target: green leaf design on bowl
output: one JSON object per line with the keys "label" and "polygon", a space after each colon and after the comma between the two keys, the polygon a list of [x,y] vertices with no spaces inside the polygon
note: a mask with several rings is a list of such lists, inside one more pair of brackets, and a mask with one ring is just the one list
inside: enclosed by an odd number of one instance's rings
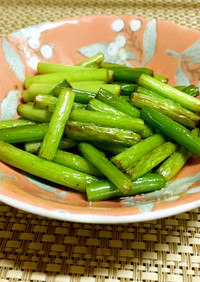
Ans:
{"label": "green leaf design on bowl", "polygon": [[14,89],[10,91],[9,91],[7,95],[3,98],[0,105],[1,111],[1,116],[0,120],[7,120],[12,119],[15,114],[16,114],[18,102],[18,95],[19,91],[18,89]]}
{"label": "green leaf design on bowl", "polygon": [[147,193],[140,198],[141,199],[137,199],[134,197],[127,197],[124,199],[122,201],[125,206],[135,206],[139,208],[141,212],[148,212],[152,210],[155,205],[159,202],[164,201],[171,201],[178,200],[181,196],[182,193],[186,193],[188,194],[200,192],[200,186],[190,189],[190,187],[198,181],[200,180],[200,173],[198,173],[191,176],[186,177],[177,179],[168,183],[168,185],[160,190],[155,191],[153,192]]}
{"label": "green leaf design on bowl", "polygon": [[156,21],[157,20],[153,19],[148,22],[143,35],[143,46],[145,54],[145,58],[143,63],[142,66],[145,66],[151,59],[155,54],[156,50],[157,32],[157,26]]}
{"label": "green leaf design on bowl", "polygon": [[36,179],[36,177],[30,176],[25,175],[25,176],[30,182],[34,184],[40,188],[53,194],[57,197],[59,198],[63,198],[65,195],[69,193],[69,192],[63,190],[63,191],[58,192],[58,188],[54,186],[49,185],[51,184],[46,184],[46,183],[39,181],[41,180]]}
{"label": "green leaf design on bowl", "polygon": [[16,177],[5,174],[0,172],[0,181],[4,179],[3,178],[7,177],[8,178],[12,179],[16,179]]}
{"label": "green leaf design on bowl", "polygon": [[2,48],[4,55],[5,59],[9,66],[12,70],[18,79],[22,82],[24,82],[25,76],[25,69],[24,64],[20,56],[19,55],[7,41],[6,39],[2,39]]}

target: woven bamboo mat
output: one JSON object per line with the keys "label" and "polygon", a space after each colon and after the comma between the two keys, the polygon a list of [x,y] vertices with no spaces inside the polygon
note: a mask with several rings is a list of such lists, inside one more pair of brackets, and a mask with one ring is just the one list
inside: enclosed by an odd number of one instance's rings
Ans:
{"label": "woven bamboo mat", "polygon": [[[98,225],[73,223],[49,219],[24,212],[1,203],[0,208],[0,281],[39,281],[54,281],[58,282],[71,281],[91,282],[96,281],[114,282],[119,281],[190,281],[195,282],[200,281],[200,209],[198,209],[175,216],[149,222],[124,225]],[[200,29],[200,1],[178,0],[149,0],[145,1],[139,0],[135,1],[129,0],[85,0],[81,1],[49,0],[18,0],[0,0],[0,37],[17,29],[30,25],[57,18],[93,14],[129,14],[173,21],[187,27]]]}

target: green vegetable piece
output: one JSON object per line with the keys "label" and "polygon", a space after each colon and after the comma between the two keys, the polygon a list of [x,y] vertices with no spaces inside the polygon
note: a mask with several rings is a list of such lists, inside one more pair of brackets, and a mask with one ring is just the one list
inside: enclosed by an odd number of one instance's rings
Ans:
{"label": "green vegetable piece", "polygon": [[150,76],[150,75],[152,76],[153,75],[153,71],[151,69],[143,68],[133,68],[125,66],[115,66],[109,63],[102,63],[101,65],[102,67],[113,71],[114,73],[114,81],[119,81],[123,82],[136,83],[138,78],[141,74],[142,73],[144,73]]}
{"label": "green vegetable piece", "polygon": [[25,78],[25,88],[29,88],[31,84],[36,83],[59,83],[66,79],[70,84],[70,82],[81,81],[90,80],[88,81],[97,80],[101,80],[105,82],[109,82],[110,80],[110,74],[107,70],[103,69],[80,68],[76,67],[79,70],[72,72],[71,70],[62,72],[56,72],[39,75],[34,76]]}
{"label": "green vegetable piece", "polygon": [[149,124],[153,127],[159,130],[174,140],[179,144],[187,149],[191,152],[199,157],[200,157],[200,138],[194,135],[186,128],[180,124],[174,121],[168,117],[157,111],[153,109],[147,107],[143,107],[141,111],[141,118],[142,118]]}
{"label": "green vegetable piece", "polygon": [[[50,84],[44,83],[34,83],[30,85],[30,87],[22,92],[22,96],[25,102],[32,102],[38,94],[47,95],[47,94],[52,95],[56,95],[55,90],[55,89],[59,89],[59,90],[64,87],[71,88],[77,93],[83,94],[87,94],[93,97],[94,97],[101,87],[108,90],[108,91],[112,92],[113,95],[120,96],[121,86],[116,84],[106,84],[102,81],[82,81],[67,83],[66,80],[65,80],[58,84],[56,83],[48,83]],[[86,101],[89,101],[88,97]]]}
{"label": "green vegetable piece", "polygon": [[155,75],[153,76],[155,79],[160,81],[164,83],[168,83],[168,78],[157,74],[153,74]]}
{"label": "green vegetable piece", "polygon": [[[74,100],[75,102],[87,104],[90,100],[96,96],[96,94],[92,92],[80,90],[75,89],[71,89],[75,94],[75,100]],[[58,87],[56,88],[55,89],[55,96],[58,96],[60,92],[63,88],[62,87]],[[68,89],[70,88],[66,88],[64,89]]]}
{"label": "green vegetable piece", "polygon": [[178,103],[187,109],[196,112],[200,111],[200,100],[185,93],[176,88],[162,82],[161,82],[150,76],[145,74],[141,74],[137,80],[137,83],[144,87],[149,88],[149,89],[157,92],[157,93]]}
{"label": "green vegetable piece", "polygon": [[[192,153],[188,151],[188,150],[181,146],[167,159],[162,163],[156,171],[156,172],[160,174],[164,177],[166,181],[170,181],[182,168],[186,163],[188,160],[192,155]],[[191,133],[197,136],[198,136],[199,132],[200,132],[198,128],[196,128],[192,130]]]}
{"label": "green vegetable piece", "polygon": [[181,105],[177,103],[176,103],[170,99],[164,97],[156,92],[144,87],[140,86],[139,85],[136,91],[136,92],[141,93],[145,95],[147,95],[156,99],[162,99],[163,102],[171,102],[176,104],[177,105]]}
{"label": "green vegetable piece", "polygon": [[100,89],[96,96],[96,98],[104,103],[109,105],[126,114],[133,117],[140,117],[140,111],[129,103],[129,102],[124,101],[119,97],[113,95],[108,91],[107,91],[104,89]]}
{"label": "green vegetable piece", "polygon": [[73,91],[64,89],[59,94],[55,109],[52,115],[49,125],[48,129],[45,135],[39,152],[39,156],[48,160],[53,160],[54,157],[58,147],[60,141],[64,132],[65,126],[70,114],[74,100],[75,95]]}
{"label": "green vegetable piece", "polygon": [[187,94],[191,96],[196,97],[199,95],[199,88],[197,86],[193,85],[189,85],[189,86],[183,88],[182,91]]}
{"label": "green vegetable piece", "polygon": [[29,119],[33,121],[40,122],[44,122],[46,123],[50,121],[52,114],[52,113],[46,110],[42,109],[35,108],[33,103],[31,102],[24,104],[19,104],[17,108],[17,113],[22,117],[26,119]]}
{"label": "green vegetable piece", "polygon": [[17,126],[29,125],[34,124],[36,123],[32,121],[27,119],[17,118],[19,119],[11,120],[1,120],[0,123],[0,130],[3,129],[10,128],[19,127]]}
{"label": "green vegetable piece", "polygon": [[[89,81],[89,80],[87,81],[79,81],[71,82],[72,88],[81,90],[82,86],[84,89],[84,87],[88,87],[89,88],[97,85],[98,86],[100,87],[105,84],[105,81],[101,80]],[[89,89],[86,91],[90,91]]]}
{"label": "green vegetable piece", "polygon": [[56,94],[56,89],[59,88],[59,89],[64,88],[70,88],[71,90],[72,87],[70,83],[65,79],[64,80],[57,84],[52,90],[48,92],[48,96],[49,95],[55,96]]}
{"label": "green vegetable piece", "polygon": [[197,86],[193,85],[186,86],[180,85],[178,86],[176,86],[174,87],[185,93],[191,96],[196,97],[199,95],[199,88]]}
{"label": "green vegetable piece", "polygon": [[62,64],[58,64],[45,62],[39,62],[37,65],[37,70],[39,74],[55,73],[60,72],[69,72],[67,71],[74,72],[78,72],[80,69],[80,67],[76,66],[66,65]]}
{"label": "green vegetable piece", "polygon": [[117,84],[121,86],[121,91],[120,95],[128,96],[137,90],[138,86],[137,84],[134,84],[122,82],[116,82]]}
{"label": "green vegetable piece", "polygon": [[70,138],[68,138],[64,136],[63,136],[60,141],[58,148],[63,150],[70,149],[76,147],[77,147],[78,143],[77,141]]}
{"label": "green vegetable piece", "polygon": [[29,141],[24,143],[24,147],[25,151],[26,151],[33,154],[38,153],[42,143],[42,140],[38,140],[40,141]]}
{"label": "green vegetable piece", "polygon": [[112,142],[99,142],[95,141],[90,143],[93,145],[97,148],[102,151],[108,152],[115,155],[120,153],[124,151],[129,148],[129,146],[121,144],[117,144]]}
{"label": "green vegetable piece", "polygon": [[90,68],[90,66],[95,66],[101,63],[104,58],[103,54],[100,54],[100,53],[96,55],[87,59],[79,64],[75,66],[69,65],[59,64],[43,62],[39,62],[37,66],[38,73],[41,74],[45,74],[61,72],[65,72],[78,73],[83,67],[88,68]]}
{"label": "green vegetable piece", "polygon": [[53,112],[55,108],[57,102],[57,98],[53,96],[49,95],[37,95],[34,100],[34,108],[41,109],[46,109],[51,112]]}
{"label": "green vegetable piece", "polygon": [[25,102],[33,102],[35,98],[38,94],[43,95],[50,95],[54,96],[55,94],[55,89],[57,89],[57,87],[63,88],[63,87],[67,88],[65,87],[71,88],[71,85],[65,80],[64,80],[59,83],[34,83],[30,85],[26,91],[25,89],[22,93],[22,96]]}
{"label": "green vegetable piece", "polygon": [[[110,115],[114,115],[122,117],[124,117],[131,116],[124,113],[125,112],[120,111],[115,108],[104,103],[99,100],[95,99],[91,99],[86,108],[87,110],[96,111],[109,114]],[[144,123],[144,128],[142,132],[140,133],[142,138],[147,138],[153,134],[153,132],[151,128],[145,124]]]}
{"label": "green vegetable piece", "polygon": [[120,96],[120,99],[124,101],[129,102],[130,96],[126,96],[124,95],[125,96]]}
{"label": "green vegetable piece", "polygon": [[132,146],[126,150],[119,154],[111,158],[111,161],[120,169],[125,171],[126,170],[132,166],[144,156],[151,151],[159,146],[163,143],[164,143],[165,139],[161,134],[156,133],[148,138]]}
{"label": "green vegetable piece", "polygon": [[144,129],[142,133],[141,132],[141,136],[144,140],[145,139],[149,137],[153,134],[153,131],[151,127],[150,127],[146,124],[144,124]]}
{"label": "green vegetable piece", "polygon": [[125,130],[116,128],[105,127],[99,126],[89,123],[79,122],[68,120],[65,131],[66,136],[67,136],[76,140],[81,141],[85,141],[106,142],[110,142],[119,144],[123,144],[126,146],[130,146],[134,144],[135,144],[141,140],[141,136],[138,134],[129,130]]}
{"label": "green vegetable piece", "polygon": [[117,67],[118,68],[119,67],[123,68],[127,66],[125,64],[121,64],[109,62],[102,62],[101,65],[102,68]]}
{"label": "green vegetable piece", "polygon": [[170,100],[169,101],[161,99],[157,97],[155,98],[151,96],[140,93],[133,93],[130,98],[130,103],[139,108],[141,108],[145,106],[147,106],[156,110],[164,114],[174,120],[188,127],[190,127],[195,128],[198,124],[200,120],[200,116],[199,116],[192,112],[182,107]]}
{"label": "green vegetable piece", "polygon": [[130,179],[122,172],[109,161],[106,157],[102,155],[102,152],[95,148],[93,145],[85,143],[80,143],[79,145],[79,149],[82,155],[92,163],[114,184],[115,184],[120,191],[125,194],[129,192],[131,189],[133,185]]}
{"label": "green vegetable piece", "polygon": [[71,85],[73,89],[85,91],[87,92],[98,93],[99,89],[101,88],[105,89],[109,91],[114,95],[119,96],[121,91],[121,86],[116,84],[107,84],[102,81],[82,81],[78,82],[71,82]]}
{"label": "green vegetable piece", "polygon": [[32,83],[28,89],[23,91],[22,94],[23,100],[26,102],[32,102],[38,94],[42,95],[46,95],[54,89],[57,85],[57,83],[45,84],[38,83],[34,83],[33,85]]}
{"label": "green vegetable piece", "polygon": [[95,54],[95,55],[90,57],[78,64],[77,65],[77,66],[93,68],[93,67],[98,68],[100,64],[101,63],[102,63],[104,59],[104,55],[103,54],[99,52],[100,53]]}
{"label": "green vegetable piece", "polygon": [[75,170],[79,171],[92,175],[99,177],[103,177],[103,175],[93,164],[83,157],[75,154],[74,153],[66,152],[62,150],[57,150],[57,151],[53,160],[55,162],[62,165],[66,166]]}
{"label": "green vegetable piece", "polygon": [[2,129],[0,131],[0,140],[9,143],[17,143],[29,141],[33,141],[42,140],[44,137],[48,127],[48,123],[42,123],[38,124],[26,125],[10,128]]}
{"label": "green vegetable piece", "polygon": [[[49,95],[37,95],[34,100],[34,108],[45,109],[51,112],[53,112],[55,109],[57,101],[57,98],[53,96]],[[73,104],[73,108],[76,109],[84,109],[86,108],[86,104],[85,104],[74,102]],[[76,96],[75,97],[76,99]]]}
{"label": "green vegetable piece", "polygon": [[68,73],[64,72],[56,72],[58,73],[53,73],[42,75],[36,75],[34,76],[26,77],[24,83],[26,89],[27,89],[33,84],[53,84],[58,84],[64,80],[65,80],[68,75]]}
{"label": "green vegetable piece", "polygon": [[110,115],[123,116],[121,117],[127,116],[128,116],[128,115],[118,110],[113,107],[106,104],[102,102],[101,101],[94,98],[90,100],[86,108],[88,110],[100,112],[109,114]]}
{"label": "green vegetable piece", "polygon": [[144,121],[141,119],[128,116],[120,117],[122,116],[109,115],[105,113],[98,112],[85,110],[81,109],[73,109],[70,115],[70,120],[83,122],[97,124],[95,125],[104,126],[118,128],[133,131],[137,133],[141,133],[144,129]]}
{"label": "green vegetable piece", "polygon": [[24,101],[26,102],[30,102],[31,100],[30,101],[28,90],[23,90],[21,93],[21,95]]}
{"label": "green vegetable piece", "polygon": [[0,160],[10,165],[32,174],[33,175],[43,178],[56,183],[76,190],[80,192],[85,192],[86,185],[94,181],[98,181],[98,178],[72,169],[43,159],[17,148],[10,144],[0,141]]}
{"label": "green vegetable piece", "polygon": [[76,102],[74,102],[73,105],[73,109],[86,109],[87,104]]}
{"label": "green vegetable piece", "polygon": [[89,92],[78,90],[72,89],[72,90],[75,94],[75,100],[73,100],[77,103],[86,104],[88,104],[90,100],[94,98],[96,95],[95,93]]}
{"label": "green vegetable piece", "polygon": [[[88,201],[98,201],[107,200],[113,198],[123,197],[124,195],[114,184],[107,180],[103,180],[96,182],[91,182],[93,183],[87,185],[86,188],[87,197]],[[139,178],[133,182],[133,186],[131,190],[126,194],[126,196],[130,196],[138,194],[150,192],[161,189],[165,186],[165,180],[163,176],[158,174],[153,173],[155,174],[147,174]]]}
{"label": "green vegetable piece", "polygon": [[[170,103],[171,105],[184,108],[183,106],[182,106],[178,103],[174,101],[169,98],[167,98],[161,95],[156,92],[144,87],[140,86],[139,85],[136,91],[137,92],[144,94],[156,99],[164,101],[162,102],[165,103]],[[174,87],[182,91],[183,93],[185,88],[186,87],[180,86],[180,89],[178,86]],[[190,111],[185,108],[185,110],[190,112],[192,111]]]}
{"label": "green vegetable piece", "polygon": [[[87,104],[75,102],[73,103],[73,107],[71,108],[76,109],[82,109],[83,110],[84,109],[85,110],[87,106]],[[75,97],[76,97],[76,96],[75,95]]]}
{"label": "green vegetable piece", "polygon": [[134,165],[130,168],[126,170],[127,173],[133,181],[145,174],[158,165],[168,157],[177,149],[177,145],[171,142],[165,142],[151,151],[145,155]]}
{"label": "green vegetable piece", "polygon": [[182,85],[177,85],[179,86],[173,86],[176,88],[180,90],[181,91],[186,87]]}
{"label": "green vegetable piece", "polygon": [[57,86],[59,85],[60,86],[66,87],[67,85],[67,84],[66,80],[65,80],[58,84],[56,83],[41,84],[43,83],[35,83],[31,84],[29,88],[28,89],[28,93],[31,94],[35,95],[40,94],[47,94],[51,91]]}
{"label": "green vegetable piece", "polygon": [[[64,150],[73,148],[77,146],[78,144],[78,142],[77,141],[70,138],[64,137],[63,136],[59,144],[58,148]],[[25,151],[29,152],[30,153],[38,153],[42,143],[42,140],[38,140],[40,141],[33,141],[25,142],[24,147]]]}
{"label": "green vegetable piece", "polygon": [[[164,97],[149,89],[148,89],[140,86],[137,88],[137,92],[144,94],[156,99],[157,100],[162,100],[163,103],[170,103],[170,105],[178,107],[181,107],[181,105],[171,100]],[[141,134],[142,138],[146,138],[151,135],[152,135],[153,132],[152,132],[151,128],[147,128],[149,127],[145,128],[144,132],[145,133]],[[185,109],[186,112],[187,110],[190,114],[191,116],[192,112]],[[194,115],[196,116],[195,113]]]}
{"label": "green vegetable piece", "polygon": [[193,154],[183,147],[182,147],[176,151],[156,170],[156,172],[162,174],[166,181],[170,181],[181,169],[186,163],[191,156]]}

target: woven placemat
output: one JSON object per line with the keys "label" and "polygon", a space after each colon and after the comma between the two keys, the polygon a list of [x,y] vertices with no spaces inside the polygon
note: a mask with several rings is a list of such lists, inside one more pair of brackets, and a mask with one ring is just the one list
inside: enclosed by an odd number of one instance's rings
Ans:
{"label": "woven placemat", "polygon": [[10,32],[15,31],[15,30],[29,25],[41,23],[41,21],[46,21],[66,17],[79,16],[93,14],[130,14],[145,17],[152,17],[158,19],[173,21],[188,27],[200,29],[200,15],[199,11],[200,7],[200,0],[136,0],[61,0],[0,0],[0,34],[3,36]]}
{"label": "woven placemat", "polygon": [[[125,225],[106,225],[73,223],[49,219],[24,212],[1,203],[0,208],[0,281],[54,281],[58,282],[69,281],[104,281],[109,282],[124,281],[191,281],[195,282],[200,281],[200,209],[195,210],[171,217],[144,223],[136,223]],[[25,26],[59,18],[93,14],[129,14],[173,21],[187,27],[200,29],[200,1],[174,0],[149,0],[145,1],[119,0],[85,0],[81,1],[47,0],[15,0],[0,0],[0,37]]]}
{"label": "woven placemat", "polygon": [[88,224],[72,223],[54,220],[50,220],[46,218],[23,212],[3,204],[0,207],[1,218],[0,227],[0,272],[0,281],[54,281],[58,282],[71,281],[82,281],[86,282],[101,281],[111,282],[122,281],[173,281],[177,282],[182,281],[191,281],[195,282],[200,281],[200,213],[196,210],[171,217],[149,222],[124,225],[110,225]]}

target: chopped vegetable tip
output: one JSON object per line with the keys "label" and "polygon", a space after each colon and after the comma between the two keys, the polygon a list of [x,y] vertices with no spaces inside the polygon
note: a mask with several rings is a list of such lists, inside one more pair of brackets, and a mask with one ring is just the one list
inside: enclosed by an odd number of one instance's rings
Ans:
{"label": "chopped vegetable tip", "polygon": [[18,119],[5,121],[0,121],[0,161],[37,176],[82,193],[86,194],[88,201],[99,201],[145,193],[163,188],[172,180],[188,161],[191,156],[195,155],[200,158],[199,116],[200,108],[199,92],[198,87],[193,85],[183,86],[169,86],[168,78],[147,68],[133,68],[104,61],[103,53],[98,53],[74,66],[42,62],[38,62],[38,73],[34,76],[26,77],[22,94],[24,102],[17,107]]}

